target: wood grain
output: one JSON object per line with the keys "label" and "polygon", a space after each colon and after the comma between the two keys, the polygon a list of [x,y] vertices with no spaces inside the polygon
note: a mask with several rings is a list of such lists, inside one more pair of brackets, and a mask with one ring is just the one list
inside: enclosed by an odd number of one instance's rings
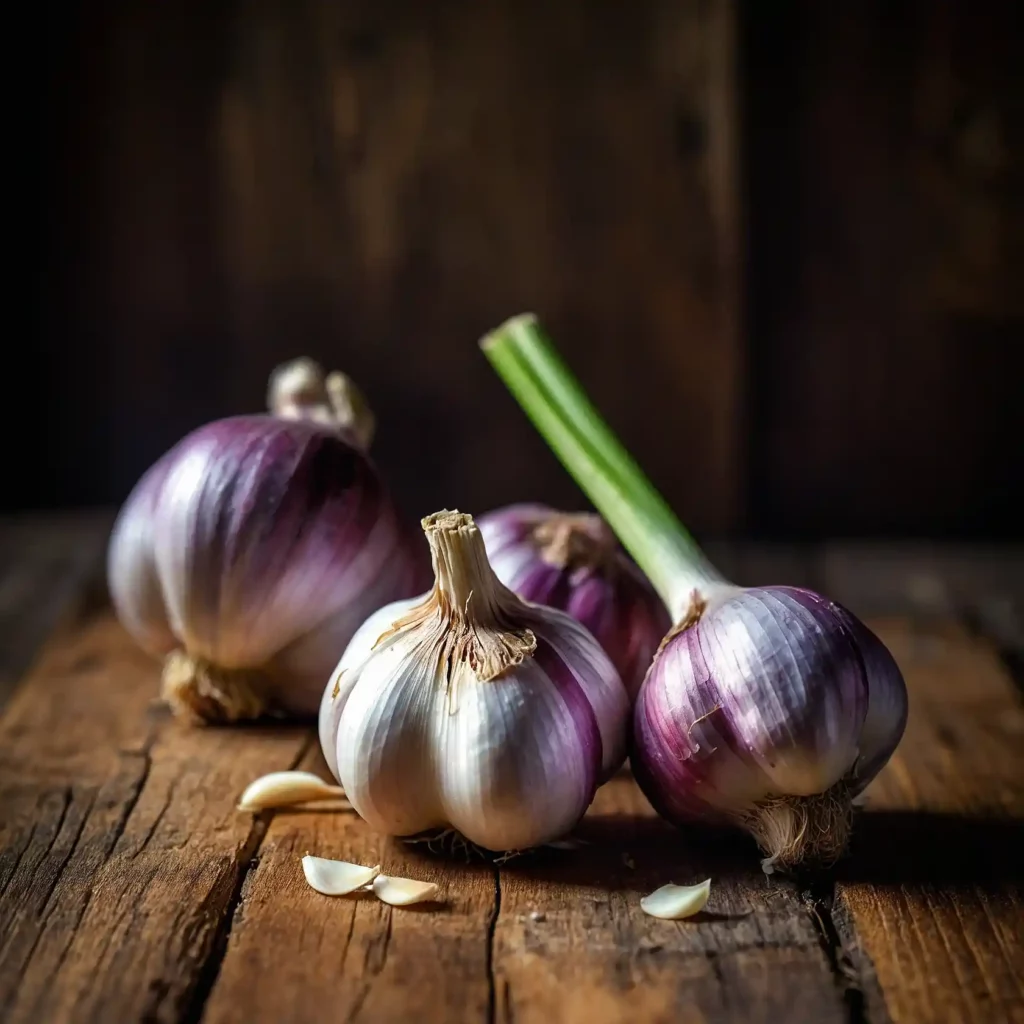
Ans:
{"label": "wood grain", "polygon": [[[867,808],[859,824],[851,857],[840,866],[838,915],[847,913],[858,944],[874,964],[887,1008],[895,1023],[1024,1021],[1024,842],[1021,835],[1024,816],[1024,715],[1005,670],[989,646],[954,624],[872,621],[905,673],[912,704],[906,735],[895,756],[868,793]],[[869,1010],[881,1013],[875,991],[868,991]]]}
{"label": "wood grain", "polygon": [[37,651],[64,616],[72,614],[85,594],[88,582],[97,577],[113,515],[104,511],[0,518],[0,710],[4,706]]}
{"label": "wood grain", "polygon": [[[843,994],[835,982],[814,921],[793,886],[765,883],[754,848],[741,843],[700,849],[656,817],[626,773],[605,786],[577,834],[584,845],[572,851],[550,850],[495,866],[429,856],[423,848],[376,836],[353,813],[277,813],[269,826],[258,863],[244,887],[227,952],[203,1020],[221,1024],[240,1018],[316,1022],[328,1002],[342,1019],[534,1022],[596,1023],[722,1021],[845,1021]],[[369,897],[331,899],[307,888],[298,859],[306,852],[368,864],[382,863],[384,871],[440,882],[443,904],[435,910],[390,910]],[[640,912],[640,896],[669,881],[690,882],[711,875],[715,881],[709,911],[693,922],[658,922]],[[327,774],[318,755],[310,755],[306,767]]]}
{"label": "wood grain", "polygon": [[[642,1020],[661,1023],[735,1020],[773,1022],[781,1019],[825,1022],[847,1020],[842,991],[833,976],[815,924],[795,886],[766,881],[755,848],[742,841],[701,842],[696,835],[679,832],[658,819],[625,772],[603,787],[577,834],[592,845],[556,856],[537,866],[511,864],[501,870],[501,909],[495,931],[494,963],[499,1021],[562,1021],[585,1024]],[[667,882],[691,883],[712,877],[712,895],[706,912],[689,921],[669,922],[649,918],[639,909],[642,896]]]}
{"label": "wood grain", "polygon": [[[0,1013],[10,1022],[319,1021],[325,1015],[355,1021],[653,1022],[1009,1022],[1024,1021],[1022,842],[1024,712],[991,642],[957,622],[955,609],[976,607],[986,594],[1017,595],[1010,551],[972,559],[967,553],[831,548],[821,558],[806,550],[722,547],[715,554],[736,578],[814,583],[858,611],[888,608],[897,616],[871,620],[904,668],[913,705],[906,740],[870,792],[850,854],[829,878],[765,881],[753,845],[735,838],[675,830],[655,817],[625,771],[602,788],[569,849],[551,849],[500,864],[462,860],[373,834],[354,814],[301,811],[251,816],[234,810],[240,790],[258,774],[296,764],[327,774],[310,732],[300,727],[182,730],[156,705],[157,669],[114,623],[102,593],[68,583],[78,600],[0,716]],[[305,885],[299,859],[309,851],[440,883],[438,906],[391,910],[367,895],[330,900]],[[666,881],[691,882],[710,876],[714,882],[708,911],[688,922],[661,922],[641,914],[639,898]],[[34,559],[45,549],[56,566],[61,548],[25,526],[19,544]],[[934,593],[953,595],[949,602],[927,603]]]}
{"label": "wood grain", "polygon": [[[76,169],[58,184],[65,216],[54,220],[53,250],[80,254],[57,274],[51,400],[61,419],[76,426],[42,457],[58,499],[117,501],[160,453],[204,420],[260,407],[272,366],[303,352],[346,370],[362,385],[379,413],[375,454],[412,516],[454,506],[478,512],[526,496],[576,508],[581,497],[477,352],[477,339],[507,316],[533,308],[544,317],[601,407],[694,527],[725,530],[738,521],[742,424],[739,267],[741,263],[736,156],[734,0],[643,0],[632,5],[459,0],[427,5],[410,0],[190,2],[157,5],[102,5],[82,20],[73,83],[63,90],[62,167]],[[686,446],[687,473],[678,472],[680,444]]]}
{"label": "wood grain", "polygon": [[0,1001],[6,1022],[181,1020],[198,992],[249,859],[260,839],[261,824],[233,810],[240,791],[256,774],[292,765],[309,738],[304,730],[183,730],[153,705],[159,668],[136,648],[106,610],[92,610],[51,643],[0,719]]}
{"label": "wood grain", "polygon": [[1018,537],[1024,468],[1018,439],[1024,432],[1024,409],[1015,376],[1005,372],[1019,344],[1024,307],[1019,281],[1024,271],[1024,77],[1024,41],[1015,0],[967,1],[868,0],[854,5],[782,0],[746,6],[745,150],[750,197],[753,441],[751,507],[765,536],[821,537],[829,535]]}
{"label": "wood grain", "polygon": [[[211,1024],[248,1020],[323,1021],[324,1007],[330,1005],[332,1019],[376,1021],[486,1021],[493,996],[490,972],[490,929],[496,910],[495,872],[490,866],[424,856],[417,848],[374,833],[352,811],[340,813],[302,811],[275,813],[260,851],[259,863],[248,876],[235,917],[225,958],[203,1018]],[[335,898],[318,894],[306,884],[299,859],[306,853],[369,865],[380,864],[385,873],[439,883],[438,905],[391,909],[371,895]],[[304,767],[330,777],[318,751],[307,756]]]}

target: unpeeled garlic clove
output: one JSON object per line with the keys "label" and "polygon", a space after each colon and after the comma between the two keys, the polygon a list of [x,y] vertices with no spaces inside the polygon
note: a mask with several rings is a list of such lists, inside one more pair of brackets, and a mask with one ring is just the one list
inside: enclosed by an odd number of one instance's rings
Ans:
{"label": "unpeeled garlic clove", "polygon": [[333,798],[345,797],[344,789],[340,786],[329,784],[310,772],[298,771],[280,771],[267,774],[251,783],[242,794],[237,808],[242,811],[256,811]]}
{"label": "unpeeled garlic clove", "polygon": [[701,911],[706,905],[709,897],[711,882],[710,878],[698,884],[690,886],[682,886],[671,884],[664,885],[641,900],[641,909],[650,916],[667,920],[677,920],[689,917]]}
{"label": "unpeeled garlic clove", "polygon": [[373,880],[373,891],[381,901],[393,906],[405,906],[434,899],[438,891],[438,885],[435,883],[378,875]]}
{"label": "unpeeled garlic clove", "polygon": [[302,859],[303,872],[309,885],[319,893],[330,896],[337,896],[349,894],[373,882],[379,874],[380,865],[368,867],[352,863],[311,856],[307,854]]}

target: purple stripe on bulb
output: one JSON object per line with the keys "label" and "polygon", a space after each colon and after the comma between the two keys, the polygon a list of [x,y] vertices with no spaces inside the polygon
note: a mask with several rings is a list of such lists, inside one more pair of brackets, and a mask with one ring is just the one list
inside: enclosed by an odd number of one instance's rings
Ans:
{"label": "purple stripe on bulb", "polygon": [[595,791],[601,774],[603,758],[603,747],[600,731],[594,710],[572,670],[554,649],[548,641],[538,635],[534,660],[550,680],[564,702],[571,716],[586,768],[585,788],[591,794]]}
{"label": "purple stripe on bulb", "polygon": [[705,765],[699,758],[700,745],[678,720],[678,714],[652,688],[645,686],[641,691],[634,712],[634,749],[645,751],[644,757],[631,756],[631,767],[639,785],[657,811],[670,820],[705,820],[716,815],[714,810],[699,797],[700,792],[710,784]]}
{"label": "purple stripe on bulb", "polygon": [[539,525],[563,514],[540,505],[517,505],[491,512],[477,520],[484,538],[492,568],[505,585],[527,601],[565,611],[583,625],[598,641],[615,665],[630,696],[636,695],[661,641],[671,624],[668,612],[640,571],[621,551],[615,551],[609,559],[598,564],[561,568],[548,562],[541,555],[535,531]]}
{"label": "purple stripe on bulb", "polygon": [[512,588],[523,599],[534,603],[562,609],[570,598],[569,584],[564,573],[556,568],[538,560],[527,565],[513,582]]}
{"label": "purple stripe on bulb", "polygon": [[867,627],[842,606],[837,606],[842,618],[854,635],[863,662],[868,688],[868,704],[860,739],[859,756],[855,768],[857,793],[862,791],[888,761],[902,738],[908,718],[908,698],[905,683],[893,656],[878,637]]}

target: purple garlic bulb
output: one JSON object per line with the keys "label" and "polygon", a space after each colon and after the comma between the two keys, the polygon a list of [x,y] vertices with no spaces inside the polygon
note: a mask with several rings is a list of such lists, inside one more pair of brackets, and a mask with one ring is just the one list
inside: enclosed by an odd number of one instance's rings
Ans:
{"label": "purple garlic bulb", "polygon": [[845,608],[809,590],[782,585],[743,589],[724,584],[705,584],[703,599],[696,590],[688,613],[658,653],[636,702],[631,763],[640,786],[660,814],[675,822],[706,821],[736,824],[752,833],[765,853],[764,870],[786,869],[803,862],[830,863],[844,850],[850,827],[852,803],[891,756],[903,733],[907,716],[907,693],[899,668],[880,640]]}
{"label": "purple garlic bulb", "polygon": [[888,760],[904,733],[908,698],[900,671],[882,642],[844,608],[810,591],[785,585],[742,589],[724,580],[601,416],[532,313],[511,318],[480,341],[482,349],[517,401],[634,558],[669,609],[675,623],[658,649],[636,700],[630,762],[635,775],[656,809],[671,820],[728,822],[748,829],[765,850],[765,871],[836,858],[846,846],[853,800]]}
{"label": "purple garlic bulb", "polygon": [[118,516],[108,552],[108,575],[114,605],[121,622],[143,647],[164,659],[162,694],[178,714],[202,721],[228,721],[269,715],[315,715],[325,682],[350,639],[367,616],[389,602],[421,592],[429,578],[428,566],[403,526],[383,484],[363,449],[373,425],[347,379],[334,374],[325,379],[317,365],[303,359],[278,370],[271,381],[271,414],[232,417],[193,430],[141,478]]}
{"label": "purple garlic bulb", "polygon": [[499,580],[525,600],[565,611],[591,631],[615,665],[631,698],[635,698],[656,650],[670,625],[668,612],[646,578],[624,552],[603,520],[597,514],[560,512],[540,504],[516,504],[486,514],[477,520],[491,564]]}

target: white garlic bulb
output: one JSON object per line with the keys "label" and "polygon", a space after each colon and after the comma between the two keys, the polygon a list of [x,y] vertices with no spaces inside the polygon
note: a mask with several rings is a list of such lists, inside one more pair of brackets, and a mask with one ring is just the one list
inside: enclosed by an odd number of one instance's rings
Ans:
{"label": "white garlic bulb", "polygon": [[353,637],[324,693],[320,716],[320,737],[328,764],[345,789],[355,810],[377,830],[406,836],[437,827],[452,827],[478,846],[497,851],[529,848],[566,834],[584,814],[598,786],[623,763],[630,702],[618,674],[599,644],[580,624],[562,612],[525,603],[499,582],[488,563],[482,539],[470,515],[445,511],[423,519],[435,571],[434,589],[419,599],[396,602],[372,615]]}

